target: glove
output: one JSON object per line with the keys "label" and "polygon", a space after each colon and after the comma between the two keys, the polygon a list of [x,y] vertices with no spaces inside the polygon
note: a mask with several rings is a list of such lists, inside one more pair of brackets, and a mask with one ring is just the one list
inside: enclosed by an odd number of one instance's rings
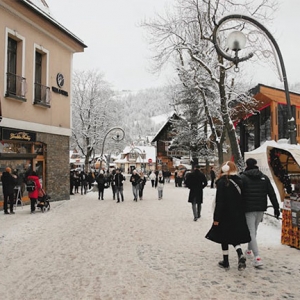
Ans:
{"label": "glove", "polygon": [[278,209],[274,209],[274,215],[278,220],[280,215],[280,210]]}

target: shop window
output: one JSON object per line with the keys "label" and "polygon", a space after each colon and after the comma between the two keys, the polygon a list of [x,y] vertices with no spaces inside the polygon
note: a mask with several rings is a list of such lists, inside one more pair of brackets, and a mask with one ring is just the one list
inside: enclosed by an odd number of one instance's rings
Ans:
{"label": "shop window", "polygon": [[[288,115],[288,109],[287,105],[283,104],[278,104],[278,139],[287,139],[289,138]],[[291,107],[292,111],[292,115],[295,119],[295,106],[293,106]]]}
{"label": "shop window", "polygon": [[26,79],[22,75],[24,72],[24,39],[20,35],[13,31],[7,30],[7,51],[6,56],[7,54],[6,60],[7,58],[6,67],[6,92],[5,96],[21,100],[26,101],[25,95],[27,91]]}
{"label": "shop window", "polygon": [[0,143],[0,153],[17,153],[21,154],[32,153],[32,144],[30,143]]}
{"label": "shop window", "polygon": [[35,58],[35,62],[34,83],[34,104],[38,104],[44,106],[49,107],[50,105],[51,98],[50,87],[47,86],[48,76],[48,57],[49,57],[48,53],[43,47],[39,46],[39,48],[36,44]]}
{"label": "shop window", "polygon": [[261,144],[266,141],[269,140],[271,140],[271,113],[270,106],[267,107],[261,111],[260,112],[260,129],[259,127],[260,133],[260,140]]}

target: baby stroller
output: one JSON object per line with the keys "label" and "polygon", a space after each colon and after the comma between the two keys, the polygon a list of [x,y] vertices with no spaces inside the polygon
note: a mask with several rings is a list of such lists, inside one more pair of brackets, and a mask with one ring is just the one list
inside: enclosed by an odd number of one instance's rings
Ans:
{"label": "baby stroller", "polygon": [[49,210],[50,210],[50,204],[49,199],[52,198],[48,195],[46,193],[42,188],[39,192],[39,194],[37,204],[37,208],[40,208],[43,213]]}

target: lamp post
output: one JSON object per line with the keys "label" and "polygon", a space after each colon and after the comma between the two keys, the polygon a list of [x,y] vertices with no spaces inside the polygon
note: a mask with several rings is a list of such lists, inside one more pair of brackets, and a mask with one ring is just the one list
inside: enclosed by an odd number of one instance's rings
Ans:
{"label": "lamp post", "polygon": [[115,131],[115,136],[112,136],[112,139],[117,142],[119,142],[124,139],[125,135],[125,134],[124,130],[120,127],[114,127],[107,131],[107,132],[104,137],[102,145],[101,158],[100,164],[99,171],[102,169],[102,165],[105,142],[107,137],[111,132]]}
{"label": "lamp post", "polygon": [[[271,47],[271,51],[268,50],[268,55],[272,52],[274,56],[276,61],[279,74],[282,75],[282,80],[284,83],[285,94],[287,106],[288,120],[288,127],[290,142],[292,144],[297,144],[297,137],[296,124],[292,112],[289,91],[287,77],[284,63],[282,55],[278,45],[276,41],[269,31],[261,24],[254,19],[248,16],[237,14],[231,14],[233,15],[228,15],[222,18],[216,26],[213,33],[213,40],[217,53],[223,57],[227,60],[233,62],[235,65],[235,71],[239,71],[238,64],[251,58],[254,54],[250,52],[242,58],[238,56],[239,51],[243,49],[245,46],[247,39],[244,33],[238,30],[230,33],[227,40],[227,46],[230,50],[234,51],[234,56],[229,56],[225,49],[225,52],[220,46],[220,40],[218,36],[221,30],[221,26],[227,24],[232,21],[242,21],[241,27],[245,28],[245,25],[249,24],[262,31],[263,36],[267,39]],[[281,74],[279,68],[277,58],[281,68]],[[248,39],[252,32],[249,32]],[[232,27],[240,27],[236,25]],[[260,30],[259,32],[255,32],[261,34]]]}

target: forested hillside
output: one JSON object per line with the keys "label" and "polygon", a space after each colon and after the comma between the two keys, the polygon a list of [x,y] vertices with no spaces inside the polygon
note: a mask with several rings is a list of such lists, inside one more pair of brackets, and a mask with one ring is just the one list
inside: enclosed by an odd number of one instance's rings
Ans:
{"label": "forested hillside", "polygon": [[126,91],[118,93],[115,97],[116,104],[118,108],[120,124],[124,129],[126,133],[127,139],[134,141],[141,137],[150,136],[154,136],[162,125],[162,122],[156,123],[150,119],[152,117],[172,112],[173,110],[170,97],[168,95],[167,88],[151,88],[153,89],[148,89],[137,92],[132,92]]}

